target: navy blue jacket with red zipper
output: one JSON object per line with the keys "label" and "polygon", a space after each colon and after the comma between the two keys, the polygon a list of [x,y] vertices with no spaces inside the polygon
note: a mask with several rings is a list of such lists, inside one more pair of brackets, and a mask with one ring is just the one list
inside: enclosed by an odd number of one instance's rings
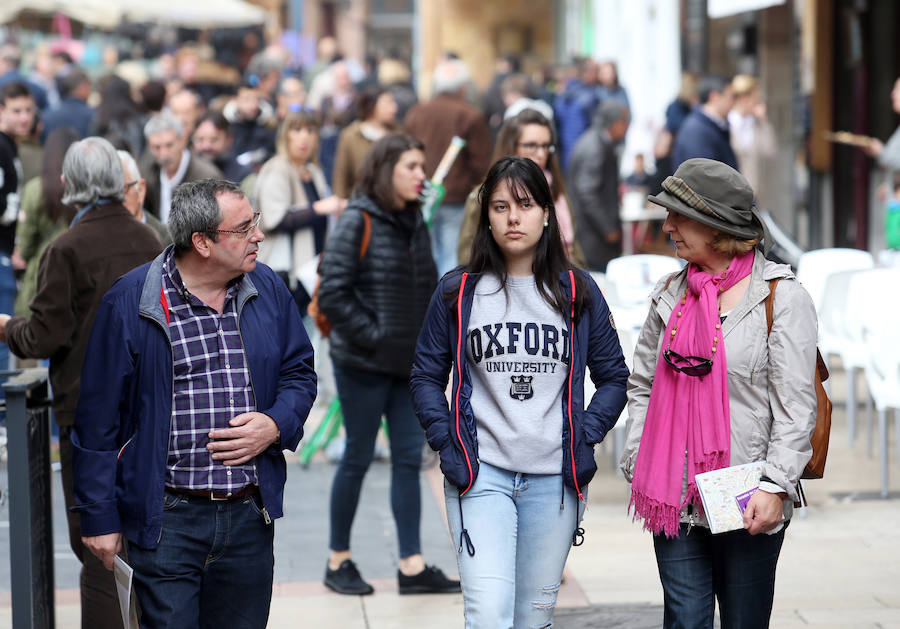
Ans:
{"label": "navy blue jacket with red zipper", "polygon": [[[460,267],[444,276],[432,297],[418,340],[410,385],[414,406],[431,448],[440,453],[440,467],[446,478],[464,495],[473,485],[478,474],[479,462],[476,420],[471,404],[472,382],[466,358],[464,340],[471,312],[478,275],[465,273]],[[607,305],[598,287],[585,271],[576,270],[562,273],[560,279],[564,292],[571,302],[574,288],[574,273],[582,273],[591,292],[586,308],[575,322],[571,313],[567,322],[571,342],[569,372],[564,388],[561,413],[563,448],[561,470],[565,484],[575,489],[582,500],[582,491],[597,471],[592,446],[602,441],[617,420],[626,402],[626,382],[629,375]],[[584,379],[586,366],[597,389],[588,405],[584,408]],[[448,409],[445,390],[452,369],[451,403]]]}

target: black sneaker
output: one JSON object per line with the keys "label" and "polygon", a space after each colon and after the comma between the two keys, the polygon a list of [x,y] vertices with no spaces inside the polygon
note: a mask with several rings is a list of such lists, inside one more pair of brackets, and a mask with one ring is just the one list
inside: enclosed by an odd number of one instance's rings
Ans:
{"label": "black sneaker", "polygon": [[366,595],[374,593],[374,588],[368,583],[363,580],[358,570],[353,561],[347,559],[342,562],[337,570],[331,570],[326,563],[326,571],[324,583],[330,589],[340,594],[355,595]]}
{"label": "black sneaker", "polygon": [[439,568],[432,566],[426,566],[424,570],[417,575],[407,576],[398,570],[399,594],[408,594],[447,593],[459,593],[461,590],[460,581],[456,580],[448,579],[443,572]]}

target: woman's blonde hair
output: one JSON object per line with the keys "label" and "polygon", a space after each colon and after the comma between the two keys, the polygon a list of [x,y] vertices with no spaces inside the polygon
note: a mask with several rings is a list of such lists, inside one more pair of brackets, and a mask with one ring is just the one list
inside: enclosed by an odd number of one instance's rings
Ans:
{"label": "woman's blonde hair", "polygon": [[749,94],[758,87],[758,82],[755,77],[748,75],[737,75],[732,80],[732,86],[733,92],[736,97],[744,96]]}
{"label": "woman's blonde hair", "polygon": [[[287,137],[288,131],[293,130],[308,129],[318,134],[320,127],[320,122],[319,115],[313,111],[292,111],[287,114],[278,129],[276,137],[276,152],[280,157],[288,158],[287,145]],[[313,163],[318,163],[318,146],[310,157],[309,161]]]}
{"label": "woman's blonde hair", "polygon": [[759,242],[760,238],[747,239],[743,239],[736,236],[719,231],[713,238],[709,244],[710,248],[718,253],[731,257],[743,254],[753,249]]}

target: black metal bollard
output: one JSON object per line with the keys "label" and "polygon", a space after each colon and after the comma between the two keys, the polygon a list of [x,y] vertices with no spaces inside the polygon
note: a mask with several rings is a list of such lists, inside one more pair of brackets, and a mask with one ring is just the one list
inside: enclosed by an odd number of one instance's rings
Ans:
{"label": "black metal bollard", "polygon": [[13,629],[52,629],[55,625],[54,600],[53,541],[51,503],[50,432],[50,402],[48,398],[47,369],[35,368],[15,373],[2,387],[6,395],[7,416],[10,541],[12,622]]}

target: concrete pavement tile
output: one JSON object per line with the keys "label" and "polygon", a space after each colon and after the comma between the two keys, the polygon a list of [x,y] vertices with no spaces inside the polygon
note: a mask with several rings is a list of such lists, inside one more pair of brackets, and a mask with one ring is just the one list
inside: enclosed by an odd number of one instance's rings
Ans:
{"label": "concrete pavement tile", "polygon": [[590,604],[585,592],[571,570],[566,568],[563,574],[563,579],[557,597],[557,609],[562,608],[584,607]]}
{"label": "concrete pavement tile", "polygon": [[313,627],[351,629],[366,629],[367,625],[360,597],[341,596],[328,594],[320,594],[301,597],[273,597],[269,616],[268,629],[286,629],[300,626]]}
{"label": "concrete pavement tile", "polygon": [[554,625],[560,629],[656,629],[661,625],[663,614],[662,606],[652,605],[596,605],[588,608],[567,610],[562,610],[554,616]]}
{"label": "concrete pavement tile", "polygon": [[900,609],[891,609],[871,607],[867,608],[841,609],[816,607],[798,610],[799,615],[812,626],[821,626],[826,625],[830,626],[859,627],[863,621],[873,623],[880,627],[886,623],[900,624]]}
{"label": "concrete pavement tile", "polygon": [[463,604],[461,594],[449,595],[445,594],[402,596],[396,593],[396,587],[394,592],[378,593],[374,596],[364,597],[362,601],[368,626],[372,629],[388,629],[426,626],[430,629],[459,628],[463,623]]}

